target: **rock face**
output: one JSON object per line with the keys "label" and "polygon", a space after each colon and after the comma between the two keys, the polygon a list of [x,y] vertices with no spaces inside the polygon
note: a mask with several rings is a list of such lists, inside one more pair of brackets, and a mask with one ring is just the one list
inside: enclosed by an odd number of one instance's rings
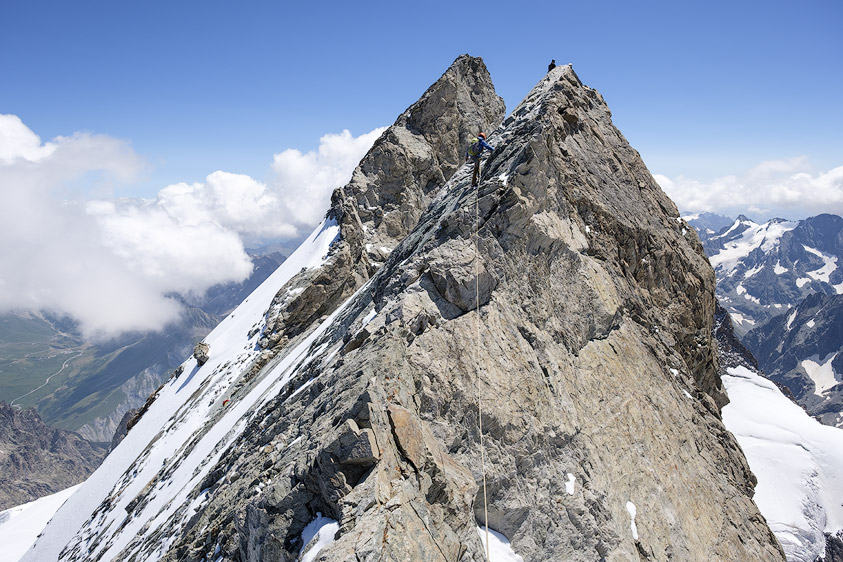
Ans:
{"label": "rock face", "polygon": [[468,140],[483,130],[490,131],[500,124],[505,110],[503,100],[496,94],[487,70],[481,59],[462,56],[411,106],[378,139],[356,169],[349,184],[334,193],[328,216],[336,220],[341,228],[341,239],[333,251],[333,259],[328,266],[294,280],[285,292],[280,292],[260,345],[272,349],[311,326],[314,320],[333,310],[365,282],[382,264],[396,245],[412,230],[439,190],[463,162],[463,151]]}
{"label": "rock face", "polygon": [[843,295],[826,295],[815,292],[785,314],[775,317],[745,335],[745,343],[757,358],[761,367],[773,381],[788,388],[804,408],[824,424],[843,428]]}
{"label": "rock face", "polygon": [[721,377],[727,368],[739,366],[744,366],[757,373],[761,372],[756,359],[752,354],[735,335],[733,323],[729,314],[718,301],[715,310],[713,336],[717,343],[720,372]]}
{"label": "rock face", "polygon": [[[382,141],[364,161],[349,186],[334,195],[345,244],[336,254],[359,248],[361,253],[335,261],[362,280],[372,273],[375,252],[363,253],[366,242],[346,237],[346,225],[366,224],[373,248],[397,244],[364,293],[350,307],[344,352],[322,365],[313,384],[294,399],[277,399],[245,440],[256,444],[233,451],[221,462],[221,472],[239,477],[222,480],[206,511],[170,551],[169,560],[200,560],[208,541],[198,530],[217,521],[225,555],[238,560],[296,559],[298,534],[319,510],[342,523],[336,541],[320,554],[325,559],[481,560],[483,552],[475,532],[476,521],[484,519],[478,409],[482,407],[489,525],[509,537],[516,551],[529,560],[703,560],[776,560],[784,556],[751,500],[754,479],[736,443],[719,421],[717,404],[724,404],[710,332],[714,306],[714,277],[695,235],[681,229],[676,209],[617,130],[599,93],[582,85],[569,66],[549,74],[490,139],[498,148],[487,162],[479,192],[479,223],[465,168],[453,176],[427,170],[428,162],[444,161],[453,172],[458,135],[444,157],[420,161],[427,178],[419,182],[415,161],[389,156]],[[268,464],[272,482],[266,492],[235,509],[233,503]],[[359,435],[347,426],[368,429],[380,449],[378,457],[350,453]],[[379,189],[375,170],[403,168],[407,187]],[[627,501],[636,504],[638,541],[631,534]],[[472,236],[477,227],[479,258],[474,258]],[[376,315],[364,327],[362,317],[367,309]],[[571,494],[564,487],[571,474],[576,484]],[[257,447],[269,439],[270,457]],[[419,210],[438,195],[424,214]]]}
{"label": "rock face", "polygon": [[[268,560],[300,560],[303,529],[320,514],[337,521],[340,529],[318,555],[319,560],[483,561],[478,522],[505,534],[525,561],[719,560],[783,561],[783,552],[751,498],[755,480],[738,445],[718,416],[725,401],[712,334],[714,274],[697,239],[613,123],[601,95],[581,83],[570,66],[553,69],[489,138],[496,149],[484,164],[479,189],[470,188],[470,167],[459,167],[465,142],[482,127],[488,134],[504,112],[481,60],[463,56],[376,143],[347,186],[335,192],[329,218],[339,225],[340,237],[321,266],[304,270],[281,286],[273,302],[248,334],[264,348],[258,359],[214,363],[224,350],[168,386],[115,452],[114,460],[149,434],[145,452],[130,464],[64,549],[61,559]],[[181,388],[195,389],[194,408],[208,408],[203,427],[175,445],[176,427],[197,425],[187,405],[174,406],[164,428],[154,425]],[[184,488],[170,485],[185,470],[192,476]],[[229,373],[239,373],[237,383],[221,386]],[[37,546],[25,560],[44,556]]]}
{"label": "rock face", "polygon": [[105,448],[91,443],[74,433],[52,428],[44,424],[35,409],[18,410],[0,401],[0,476],[0,510],[4,510],[62,490],[83,481],[98,466],[105,454]]}

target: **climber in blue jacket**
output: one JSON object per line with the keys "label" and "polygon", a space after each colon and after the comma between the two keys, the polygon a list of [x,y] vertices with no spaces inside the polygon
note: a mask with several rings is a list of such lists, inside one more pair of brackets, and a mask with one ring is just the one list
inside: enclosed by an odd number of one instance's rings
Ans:
{"label": "climber in blue jacket", "polygon": [[479,178],[480,160],[481,155],[484,149],[491,151],[495,151],[493,147],[486,143],[486,138],[485,134],[481,132],[477,137],[473,138],[466,150],[466,161],[472,160],[474,166],[472,178],[472,187],[476,186]]}

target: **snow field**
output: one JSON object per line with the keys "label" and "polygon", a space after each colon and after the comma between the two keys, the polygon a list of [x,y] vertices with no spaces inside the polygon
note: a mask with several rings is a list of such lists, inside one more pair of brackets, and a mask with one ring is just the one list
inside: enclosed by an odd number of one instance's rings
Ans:
{"label": "snow field", "polygon": [[35,541],[38,534],[61,506],[78,488],[80,484],[22,505],[11,508],[0,513],[0,545],[2,545],[3,559],[8,562],[15,562],[19,560]]}
{"label": "snow field", "polygon": [[843,430],[821,424],[809,416],[797,405],[786,398],[772,382],[743,367],[727,368],[728,375],[721,377],[731,402],[722,411],[724,424],[737,438],[758,481],[755,492],[754,500],[788,555],[788,560],[811,560],[825,553],[824,532],[835,533],[843,527]]}
{"label": "snow field", "polygon": [[751,221],[736,221],[728,231],[721,236],[721,238],[727,237],[731,232],[743,224],[747,227],[740,237],[724,244],[724,249],[717,254],[709,258],[711,266],[725,274],[733,272],[739,261],[747,256],[758,247],[766,253],[778,244],[781,237],[784,233],[792,230],[797,226],[797,222],[772,222],[759,225]]}

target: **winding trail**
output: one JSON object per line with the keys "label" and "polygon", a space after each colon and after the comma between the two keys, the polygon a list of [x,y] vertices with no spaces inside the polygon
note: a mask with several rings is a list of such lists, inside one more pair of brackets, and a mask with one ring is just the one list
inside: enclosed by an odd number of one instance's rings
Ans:
{"label": "winding trail", "polygon": [[[45,387],[50,381],[54,377],[61,373],[66,367],[70,361],[77,358],[85,352],[80,350],[75,356],[71,357],[64,361],[61,367],[58,371],[47,377],[47,378],[43,384],[36,388],[14,399],[10,402],[10,406],[15,407],[15,402],[24,398]],[[16,407],[21,408],[19,405]]]}

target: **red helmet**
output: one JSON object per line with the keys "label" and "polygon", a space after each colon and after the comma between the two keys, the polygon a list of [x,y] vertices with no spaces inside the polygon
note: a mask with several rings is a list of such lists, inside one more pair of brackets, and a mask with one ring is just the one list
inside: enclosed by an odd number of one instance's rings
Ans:
{"label": "red helmet", "polygon": [[478,137],[480,137],[484,139],[484,140],[486,139],[486,135],[484,133],[480,132],[478,135]]}

